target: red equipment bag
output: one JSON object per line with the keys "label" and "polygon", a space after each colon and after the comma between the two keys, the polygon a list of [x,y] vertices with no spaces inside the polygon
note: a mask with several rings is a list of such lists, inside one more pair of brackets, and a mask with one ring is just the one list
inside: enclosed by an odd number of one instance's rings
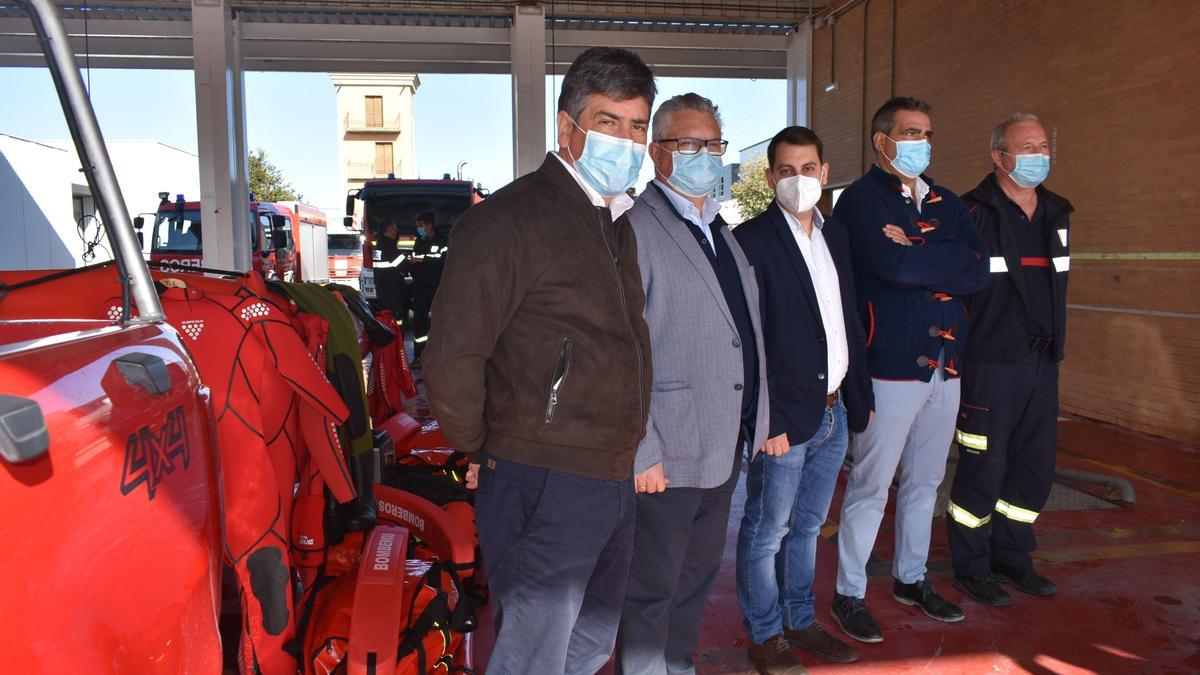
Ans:
{"label": "red equipment bag", "polygon": [[382,673],[419,674],[449,671],[454,665],[454,655],[462,645],[464,636],[452,628],[452,611],[460,604],[446,573],[438,562],[406,559],[410,533],[404,527],[379,526],[370,532],[357,568],[335,579],[318,593],[305,637],[304,673],[317,675]]}

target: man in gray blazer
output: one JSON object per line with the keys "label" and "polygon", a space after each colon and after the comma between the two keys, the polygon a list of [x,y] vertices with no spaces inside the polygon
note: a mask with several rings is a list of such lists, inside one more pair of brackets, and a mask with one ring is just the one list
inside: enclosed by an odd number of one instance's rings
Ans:
{"label": "man in gray blazer", "polygon": [[646,295],[645,319],[650,329],[653,377],[648,426],[635,458],[636,520],[634,554],[618,637],[618,659],[621,673],[693,673],[692,655],[708,590],[718,571],[724,547],[730,504],[743,453],[760,448],[766,440],[769,418],[757,285],[743,252],[719,215],[720,205],[708,195],[720,175],[726,141],[722,139],[718,110],[706,97],[686,93],[664,102],[653,117],[650,151],[656,175],[627,214],[637,237],[638,259]]}

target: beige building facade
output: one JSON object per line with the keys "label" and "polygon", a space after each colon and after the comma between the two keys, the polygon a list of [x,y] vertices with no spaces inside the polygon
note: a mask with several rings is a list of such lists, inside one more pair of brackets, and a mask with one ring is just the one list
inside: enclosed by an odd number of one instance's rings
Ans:
{"label": "beige building facade", "polygon": [[336,90],[339,142],[339,159],[344,185],[348,191],[360,188],[367,179],[384,178],[393,173],[398,178],[416,178],[413,113],[413,98],[420,84],[418,74],[332,73],[331,78]]}

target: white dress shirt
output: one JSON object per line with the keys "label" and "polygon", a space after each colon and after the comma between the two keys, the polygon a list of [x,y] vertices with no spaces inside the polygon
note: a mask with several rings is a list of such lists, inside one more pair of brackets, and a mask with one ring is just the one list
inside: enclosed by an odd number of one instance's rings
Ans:
{"label": "white dress shirt", "polygon": [[848,371],[848,343],[838,273],[823,235],[823,218],[817,209],[813,209],[813,226],[810,234],[805,233],[799,221],[784,209],[782,209],[812,279],[826,338],[828,393],[832,394],[839,389]]}
{"label": "white dress shirt", "polygon": [[588,184],[571,164],[564,160],[557,152],[552,152],[553,156],[559,160],[584,191],[593,205],[599,207],[608,207],[611,213],[611,217],[614,221],[635,204],[634,200],[625,193],[614,196],[608,205],[605,204],[603,196]]}
{"label": "white dress shirt", "polygon": [[914,196],[908,185],[901,181],[902,194],[909,199],[913,201],[919,213],[921,212],[922,205],[930,190],[929,186],[920,176],[915,179],[916,196]]}
{"label": "white dress shirt", "polygon": [[711,224],[720,212],[721,204],[711,197],[706,195],[702,210],[697,209],[690,200],[677,192],[664,182],[656,178],[652,182],[660,187],[679,214],[698,227],[705,236],[711,249],[716,253],[715,243],[713,239],[714,235],[711,229]]}

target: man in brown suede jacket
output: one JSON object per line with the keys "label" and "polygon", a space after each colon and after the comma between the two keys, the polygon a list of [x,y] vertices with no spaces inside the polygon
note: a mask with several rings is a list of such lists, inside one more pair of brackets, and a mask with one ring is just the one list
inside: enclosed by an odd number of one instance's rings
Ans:
{"label": "man in brown suede jacket", "polygon": [[645,430],[652,374],[635,235],[623,213],[633,202],[624,192],[635,182],[643,159],[655,86],[652,73],[632,51],[593,47],[574,62],[563,80],[557,119],[558,147],[537,171],[521,177],[464,214],[450,234],[455,255],[449,259],[433,306],[430,339],[422,361],[433,408],[449,440],[472,458],[468,484],[477,482],[477,521],[484,562],[489,579],[497,636],[487,671],[505,673],[595,673],[612,654],[632,553],[635,500],[632,473],[635,450]]}

